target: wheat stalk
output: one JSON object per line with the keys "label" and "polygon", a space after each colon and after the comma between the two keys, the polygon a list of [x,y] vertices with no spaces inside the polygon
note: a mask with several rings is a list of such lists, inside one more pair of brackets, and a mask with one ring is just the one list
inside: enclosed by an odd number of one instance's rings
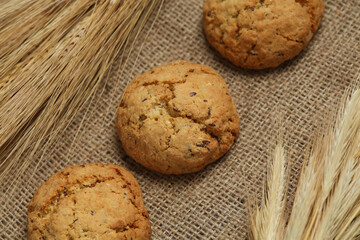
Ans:
{"label": "wheat stalk", "polygon": [[[274,223],[268,220],[273,219],[278,219],[281,214],[276,211],[284,203],[280,201],[271,205],[264,201],[261,210],[257,210],[250,232],[250,236],[256,236],[251,239],[268,239],[263,229],[277,229],[278,233],[274,239],[287,239],[291,240],[314,239],[358,239],[360,235],[360,89],[355,91],[341,110],[335,124],[330,127],[325,135],[319,136],[302,170],[292,210],[288,224],[284,224],[274,227]],[[272,187],[277,189],[273,196],[281,196],[285,195],[285,189],[279,186],[279,182],[270,181],[269,190]],[[280,167],[274,164],[271,175],[279,171]],[[285,222],[284,218],[274,222]],[[274,216],[267,216],[270,212]]]}
{"label": "wheat stalk", "polygon": [[[49,146],[69,124],[74,116],[84,104],[91,98],[113,62],[124,46],[138,34],[154,9],[158,8],[163,0],[82,0],[72,1],[62,0],[58,1],[50,0],[17,0],[9,2],[0,2],[0,183],[4,183],[9,176],[10,172],[14,173],[14,180],[20,176],[34,159],[40,150],[45,151],[44,146]],[[1,184],[3,199],[12,184]]]}

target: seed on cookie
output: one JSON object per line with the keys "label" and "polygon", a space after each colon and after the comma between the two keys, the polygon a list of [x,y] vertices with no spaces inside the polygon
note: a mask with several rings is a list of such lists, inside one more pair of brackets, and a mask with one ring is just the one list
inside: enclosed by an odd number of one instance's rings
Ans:
{"label": "seed on cookie", "polygon": [[[139,163],[148,168],[166,174],[180,174],[196,172],[202,169],[208,164],[217,160],[229,150],[238,134],[240,121],[228,89],[222,77],[213,69],[207,66],[185,61],[176,61],[163,66],[156,67],[136,77],[130,84],[123,95],[122,100],[117,113],[116,126],[119,137],[127,154]],[[140,102],[146,97],[152,101]],[[186,72],[187,77],[183,78]]]}
{"label": "seed on cookie", "polygon": [[319,27],[324,11],[324,0],[308,0],[304,1],[292,0],[263,0],[259,1],[237,0],[205,0],[203,7],[203,23],[204,31],[209,43],[222,55],[230,60],[235,65],[251,69],[262,69],[271,67],[275,67],[287,60],[291,59],[300,53],[307,45]]}
{"label": "seed on cookie", "polygon": [[[97,163],[95,164],[89,164],[70,166],[58,172],[49,178],[35,193],[28,207],[28,239],[131,239],[150,239],[151,234],[151,230],[148,213],[143,202],[139,185],[131,173],[120,167],[112,164],[105,165]],[[120,197],[127,194],[127,198]]]}

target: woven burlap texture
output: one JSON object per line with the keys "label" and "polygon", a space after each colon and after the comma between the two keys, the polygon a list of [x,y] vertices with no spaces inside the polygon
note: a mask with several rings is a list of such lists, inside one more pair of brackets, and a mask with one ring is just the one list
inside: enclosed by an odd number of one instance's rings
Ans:
{"label": "woven burlap texture", "polygon": [[[275,69],[256,71],[245,70],[235,67],[210,47],[204,36],[202,28],[202,0],[169,0],[164,3],[156,21],[154,13],[137,40],[128,61],[124,62],[119,58],[113,66],[108,79],[104,79],[103,83],[94,101],[77,114],[74,121],[59,140],[42,158],[41,162],[35,161],[21,179],[20,183],[1,210],[0,239],[26,239],[27,206],[35,190],[50,176],[59,170],[69,165],[94,162],[113,163],[124,167],[134,174],[142,189],[145,204],[149,212],[153,232],[152,239],[246,239],[248,216],[248,195],[260,201],[268,164],[279,126],[283,126],[290,173],[288,208],[291,206],[307,145],[319,127],[325,125],[331,118],[331,114],[337,110],[346,90],[356,81],[360,67],[359,31],[360,21],[360,5],[358,0],[341,1],[331,0],[325,2],[325,14],[319,30],[308,46],[299,56]],[[167,176],[150,171],[137,164],[125,154],[115,130],[115,115],[119,100],[126,86],[135,76],[154,66],[167,63],[178,59],[182,59],[209,65],[219,72],[224,78],[234,99],[241,121],[240,135],[232,148],[225,156],[202,171],[194,174],[178,176]]]}

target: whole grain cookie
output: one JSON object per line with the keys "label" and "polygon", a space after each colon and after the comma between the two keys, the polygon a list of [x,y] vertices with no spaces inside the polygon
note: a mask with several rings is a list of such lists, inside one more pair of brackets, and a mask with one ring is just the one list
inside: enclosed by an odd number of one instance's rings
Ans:
{"label": "whole grain cookie", "polygon": [[28,239],[128,239],[150,239],[151,231],[148,213],[144,206],[140,188],[137,182],[131,173],[120,167],[112,164],[105,165],[99,163],[95,164],[78,165],[65,168],[50,177],[36,192],[28,208]]}
{"label": "whole grain cookie", "polygon": [[195,172],[200,170],[210,163],[216,160],[229,150],[234,140],[238,135],[240,121],[232,99],[223,78],[214,70],[207,66],[184,61],[178,61],[166,65],[153,68],[135,78],[126,89],[117,112],[116,126],[121,141],[126,152],[136,161],[149,169],[168,174],[179,174]]}
{"label": "whole grain cookie", "polygon": [[324,0],[222,0],[205,0],[203,7],[203,25],[205,34],[210,44],[225,57],[229,59],[233,64],[246,68],[255,69],[259,69],[275,67],[299,54],[306,46],[318,28],[324,11]]}

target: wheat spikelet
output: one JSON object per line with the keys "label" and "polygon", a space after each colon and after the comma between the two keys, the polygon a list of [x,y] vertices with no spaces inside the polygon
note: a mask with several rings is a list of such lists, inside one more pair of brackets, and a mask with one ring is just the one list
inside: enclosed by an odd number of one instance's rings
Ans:
{"label": "wheat spikelet", "polygon": [[267,186],[267,190],[263,199],[262,206],[260,210],[256,207],[256,211],[253,215],[251,220],[250,233],[250,239],[256,240],[257,239],[267,240],[278,239],[283,239],[283,229],[285,225],[285,222],[283,217],[285,205],[285,181],[286,177],[285,160],[285,156],[284,151],[282,144],[278,144],[275,148],[273,159],[273,162],[270,167],[268,173]]}
{"label": "wheat spikelet", "polygon": [[[123,48],[141,29],[152,11],[158,7],[162,0],[81,0],[73,1],[61,0],[57,1],[51,0],[24,1],[17,0],[10,2],[0,3],[0,130],[0,182],[3,183],[9,176],[9,172],[15,170],[14,180],[23,172],[47,140],[46,146],[50,145],[69,123],[81,106],[90,99],[115,58]],[[1,184],[3,193],[10,189],[11,184],[4,190],[5,184]],[[26,151],[26,157],[22,156]]]}
{"label": "wheat spikelet", "polygon": [[[336,240],[343,239],[347,240],[350,239],[360,239],[360,218],[358,217],[350,224],[352,225],[346,226],[346,230],[344,227],[343,232],[340,232],[338,236],[337,235]],[[359,209],[358,208],[357,215],[360,215]]]}

